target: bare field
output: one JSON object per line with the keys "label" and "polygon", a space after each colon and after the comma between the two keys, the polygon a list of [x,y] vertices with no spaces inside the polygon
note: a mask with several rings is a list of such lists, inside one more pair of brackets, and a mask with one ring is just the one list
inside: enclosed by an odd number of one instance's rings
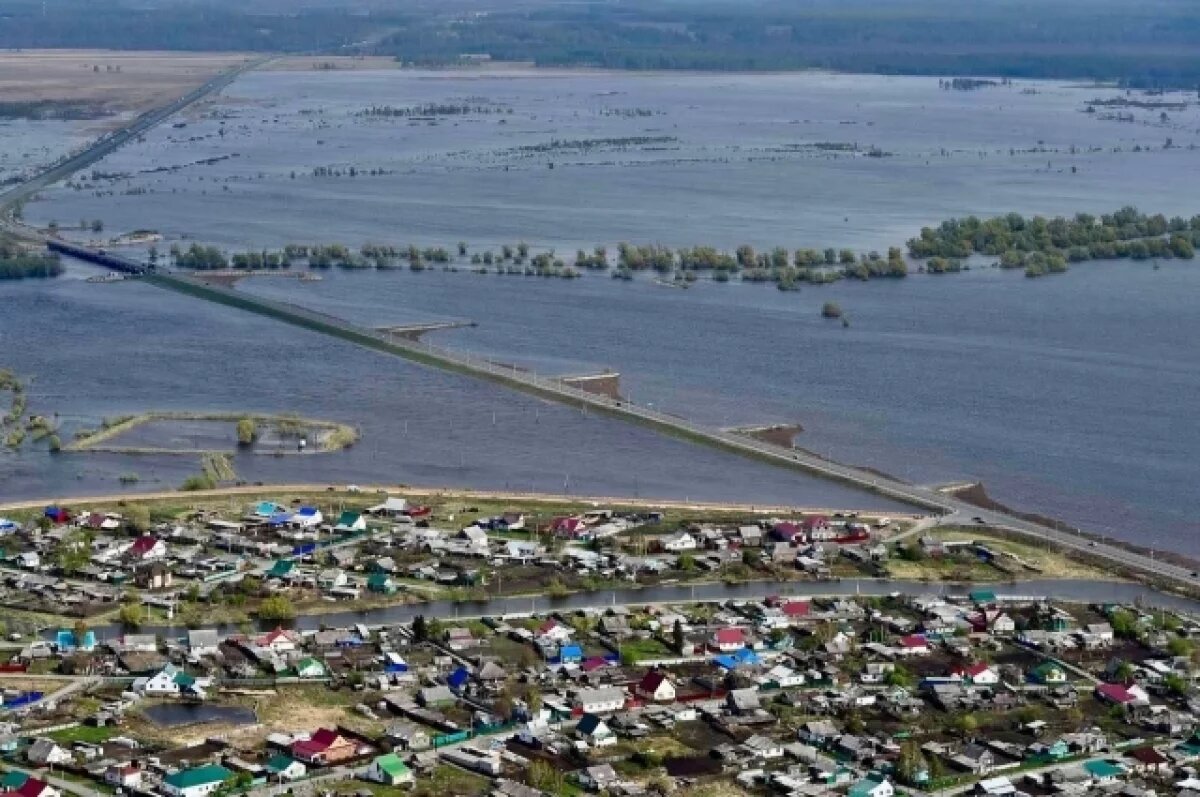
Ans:
{"label": "bare field", "polygon": [[76,108],[95,118],[121,113],[140,112],[165,103],[200,85],[217,73],[246,60],[246,56],[232,53],[184,53],[63,50],[31,50],[27,51],[0,51],[0,97],[6,103],[28,103],[46,107],[57,105]]}
{"label": "bare field", "polygon": [[401,68],[401,63],[391,57],[383,56],[284,56],[272,60],[262,66],[260,71],[356,71]]}

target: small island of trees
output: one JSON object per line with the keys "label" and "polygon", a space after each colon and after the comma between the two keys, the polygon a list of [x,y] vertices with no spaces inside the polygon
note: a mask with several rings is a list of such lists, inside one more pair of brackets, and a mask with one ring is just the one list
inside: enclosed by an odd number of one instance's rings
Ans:
{"label": "small island of trees", "polygon": [[1132,207],[1126,207],[1114,213],[1097,216],[1080,212],[1072,218],[1025,217],[1015,213],[983,220],[973,216],[947,220],[936,228],[923,228],[919,236],[908,241],[908,251],[913,258],[928,259],[927,270],[937,273],[961,269],[960,259],[976,254],[996,256],[1000,267],[1008,269],[1023,268],[1029,277],[1066,272],[1068,264],[1096,260],[1170,258],[1192,259],[1200,242],[1200,214],[1189,219],[1144,214]]}
{"label": "small island of trees", "polygon": [[0,280],[16,280],[28,278],[45,278],[56,277],[63,273],[63,267],[57,255],[49,253],[36,253],[29,250],[10,237],[0,235]]}

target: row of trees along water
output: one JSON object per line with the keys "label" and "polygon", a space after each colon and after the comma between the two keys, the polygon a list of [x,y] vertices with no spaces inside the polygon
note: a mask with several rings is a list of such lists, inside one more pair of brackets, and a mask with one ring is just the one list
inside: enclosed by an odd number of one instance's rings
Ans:
{"label": "row of trees along water", "polygon": [[455,248],[365,244],[356,250],[340,244],[287,244],[283,249],[241,252],[228,256],[216,247],[193,244],[185,250],[173,245],[169,253],[175,266],[193,269],[286,269],[298,264],[313,269],[392,269],[406,265],[415,272],[436,266],[452,271],[469,263],[474,272],[574,278],[586,271],[609,271],[614,278],[630,280],[640,271],[689,283],[703,273],[720,283],[736,278],[748,282],[774,283],[781,289],[792,289],[802,284],[822,284],[843,279],[897,278],[906,276],[914,260],[916,270],[934,274],[953,273],[967,269],[966,259],[973,255],[996,256],[995,266],[1021,270],[1033,277],[1066,271],[1069,263],[1105,259],[1193,258],[1200,241],[1200,215],[1189,219],[1145,215],[1131,207],[1106,215],[1079,214],[1072,218],[1024,217],[1015,213],[984,220],[972,217],[944,221],[938,228],[926,228],[908,243],[908,258],[899,246],[860,254],[851,249],[775,248],[759,251],[747,243],[730,252],[707,246],[673,248],[661,245],[618,244],[614,253],[602,246],[576,252],[571,262],[550,250],[533,253],[526,242],[472,253],[464,241]]}
{"label": "row of trees along water", "polygon": [[[747,282],[773,282],[786,289],[803,282],[821,284],[844,278],[903,277],[909,267],[900,248],[892,246],[884,256],[874,251],[860,255],[849,249],[800,249],[793,251],[780,247],[761,253],[744,244],[731,253],[705,246],[675,249],[659,245],[619,244],[614,257],[604,245],[590,251],[578,250],[570,264],[552,250],[533,253],[525,242],[471,254],[466,243],[459,243],[455,253],[443,247],[423,248],[366,243],[356,251],[339,244],[312,245],[288,244],[280,250],[247,251],[228,255],[218,248],[194,243],[185,249],[173,244],[169,253],[173,266],[197,270],[271,270],[305,266],[311,269],[392,269],[405,264],[415,272],[435,265],[454,270],[468,262],[474,272],[534,276],[579,277],[582,272],[611,270],[614,278],[631,280],[636,272],[649,272],[683,281],[695,281],[701,272],[711,273],[713,280],[726,283],[735,274]],[[157,251],[151,251],[151,261],[158,261]]]}
{"label": "row of trees along water", "polygon": [[1029,277],[1066,271],[1068,264],[1094,260],[1172,258],[1192,259],[1200,242],[1200,214],[1189,219],[1145,214],[1132,207],[1126,207],[1114,213],[1097,216],[1082,213],[1070,218],[1025,217],[1015,213],[983,220],[973,216],[948,220],[936,228],[923,228],[919,236],[908,241],[908,252],[913,258],[929,259],[926,265],[928,271],[953,271],[962,268],[961,259],[976,254],[996,256],[1002,268],[1024,268]]}
{"label": "row of trees along water", "polygon": [[33,252],[7,236],[0,236],[0,280],[14,280],[18,279],[55,277],[63,273],[63,266],[55,254]]}

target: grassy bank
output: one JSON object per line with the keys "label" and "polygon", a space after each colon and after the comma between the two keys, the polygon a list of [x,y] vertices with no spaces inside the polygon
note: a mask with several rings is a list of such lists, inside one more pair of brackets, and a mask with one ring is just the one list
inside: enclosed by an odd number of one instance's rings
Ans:
{"label": "grassy bank", "polygon": [[[1069,579],[1098,579],[1113,578],[1112,573],[1080,561],[1053,546],[1037,545],[1032,541],[990,531],[984,532],[968,528],[940,528],[929,531],[925,536],[944,543],[978,543],[997,555],[996,564],[988,563],[972,552],[945,556],[915,555],[909,556],[893,555],[886,565],[889,576],[902,579],[965,582],[998,582],[1044,578]],[[906,553],[913,552],[918,544],[915,539],[909,539],[903,547]]]}

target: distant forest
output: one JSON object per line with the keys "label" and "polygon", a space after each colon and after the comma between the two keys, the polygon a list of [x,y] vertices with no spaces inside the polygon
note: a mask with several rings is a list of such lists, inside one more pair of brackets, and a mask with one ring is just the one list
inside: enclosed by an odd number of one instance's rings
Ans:
{"label": "distant forest", "polygon": [[1131,87],[1200,88],[1200,3],[1190,0],[904,0],[648,0],[636,3],[586,2],[567,4],[538,0],[344,0],[301,4],[223,0],[46,0],[8,0],[0,14],[0,47],[110,47],[124,49],[243,50],[294,52],[382,54],[415,64],[452,64],[471,54],[550,65],[583,65],[624,69],[771,70],[818,68],[870,73],[1067,78],[1114,80]]}

